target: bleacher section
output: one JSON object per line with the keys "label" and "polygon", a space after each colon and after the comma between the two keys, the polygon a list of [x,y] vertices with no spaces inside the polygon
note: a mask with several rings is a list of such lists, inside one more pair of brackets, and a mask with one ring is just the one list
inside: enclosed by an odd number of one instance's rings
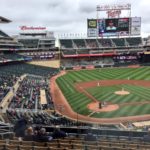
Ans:
{"label": "bleacher section", "polygon": [[[126,54],[131,55],[131,58],[128,59],[128,63],[124,63],[126,62],[124,61],[121,62],[121,58],[117,60],[112,60],[111,62],[109,61],[105,63],[104,60],[102,63],[98,63],[98,66],[92,66],[95,67],[101,67],[105,66],[105,65],[110,67],[114,65],[117,66],[118,66],[118,61],[122,63],[121,65],[125,65],[125,66],[134,64],[134,65],[139,63],[138,56],[134,59],[132,56],[132,53],[136,53],[138,52],[143,53],[144,45],[143,46],[143,41],[141,37],[129,37],[123,38],[120,37],[116,38],[112,38],[84,39],[60,39],[60,50],[62,55],[60,56],[62,57],[61,60],[62,67],[70,67],[67,69],[71,69],[71,67],[78,66],[97,65],[97,63],[94,63],[94,59],[92,62],[92,58],[96,58],[105,57],[106,59],[111,57],[114,58],[118,55],[118,56],[123,55],[121,56],[126,56]],[[68,59],[67,61],[64,59],[62,58],[70,58],[71,62]],[[78,58],[77,62],[72,59],[74,59]],[[83,59],[84,64],[83,65],[82,60],[79,59]],[[114,62],[114,61],[116,61],[115,64]],[[66,61],[67,63],[64,62]]]}
{"label": "bleacher section", "polygon": [[74,49],[65,49],[67,50],[63,50],[63,54],[66,55],[76,55],[76,50]]}
{"label": "bleacher section", "polygon": [[5,44],[16,45],[18,42],[14,40],[13,40],[10,38],[0,38],[0,44]]}
{"label": "bleacher section", "polygon": [[[58,69],[51,68],[47,67],[37,66],[22,63],[24,64],[19,63],[21,64],[1,65],[0,68],[0,101],[7,96],[8,92],[13,90],[14,92],[14,87],[13,87],[18,79],[24,74],[31,74],[27,76],[30,76],[29,79],[27,78],[21,82],[19,81],[20,85],[19,83],[20,86],[13,98],[13,102],[10,104],[12,108],[14,108],[14,104],[16,108],[20,108],[39,109],[39,108],[42,109],[51,108],[52,104],[51,97],[48,93],[49,93],[48,83],[45,83],[48,76],[49,77],[50,77],[54,75],[58,72]],[[46,107],[39,104],[39,97],[40,89],[45,89],[46,93],[47,102],[47,106]],[[8,102],[7,100],[7,103],[12,101],[11,100],[10,97]]]}
{"label": "bleacher section", "polygon": [[[76,126],[77,122],[76,121],[72,121],[62,116],[57,114],[54,112],[47,113],[44,111],[45,109],[50,110],[54,110],[53,104],[51,96],[49,92],[49,82],[47,81],[47,77],[50,77],[54,75],[58,72],[58,70],[53,68],[36,66],[27,64],[14,64],[10,65],[0,66],[0,75],[1,79],[0,86],[1,100],[10,90],[14,89],[13,86],[15,84],[16,80],[19,80],[19,86],[12,99],[13,100],[9,99],[10,105],[9,103],[9,107],[7,111],[7,118],[5,115],[6,120],[13,124],[19,119],[20,119],[24,116],[28,116],[28,117],[32,124],[47,125],[55,125],[72,126]],[[41,89],[45,90],[46,94],[47,105],[46,106],[41,104],[40,93]],[[27,74],[27,76],[21,81],[19,77],[23,74]],[[79,124],[82,125],[86,126],[87,125],[83,123]]]}
{"label": "bleacher section", "polygon": [[84,48],[86,47],[84,39],[75,39],[73,40],[74,46],[74,47],[79,49]]}
{"label": "bleacher section", "polygon": [[[20,109],[8,109],[7,112],[7,116],[9,121],[14,124],[15,122],[24,117],[28,118],[29,123],[35,126],[37,125],[46,126],[44,125],[49,126],[54,126],[58,125],[68,127],[74,127],[78,124],[76,123],[78,122],[70,120],[60,115],[53,112],[49,113],[45,112],[47,111],[38,110],[37,112],[33,110],[27,109],[22,110]],[[85,126],[85,127],[89,125],[85,123],[80,123],[80,126]]]}
{"label": "bleacher section", "polygon": [[32,65],[32,64],[21,63],[19,64],[12,64],[6,65],[0,66],[0,72],[1,76],[3,73],[3,75],[8,74],[20,76],[23,74],[29,74],[46,77],[51,76],[52,76],[58,73],[58,69],[54,68],[47,67],[41,66]]}
{"label": "bleacher section", "polygon": [[7,37],[5,38],[10,37],[8,35],[1,30],[0,31],[0,37]]}
{"label": "bleacher section", "polygon": [[127,43],[128,41],[129,46],[138,46],[142,45],[142,41],[141,37],[136,37],[134,38],[126,38]]}
{"label": "bleacher section", "polygon": [[98,43],[96,39],[86,39],[87,47],[92,48],[98,48],[99,47]]}
{"label": "bleacher section", "polygon": [[116,39],[112,39],[115,45],[115,46],[119,47],[117,46],[121,47],[119,46],[125,47],[126,46],[125,41],[125,39],[123,38],[114,38]]}
{"label": "bleacher section", "polygon": [[16,41],[4,32],[0,30],[0,50],[3,51],[17,50],[22,48],[22,44],[17,41]]}
{"label": "bleacher section", "polygon": [[69,48],[73,48],[73,44],[72,40],[66,40],[68,39],[64,40],[66,39],[62,40],[64,39],[60,40],[61,47],[62,49]]}
{"label": "bleacher section", "polygon": [[77,53],[80,54],[89,54],[89,50],[85,49],[77,49]]}
{"label": "bleacher section", "polygon": [[112,39],[98,39],[98,41],[102,47],[112,47],[113,46],[111,40]]}
{"label": "bleacher section", "polygon": [[110,137],[106,138],[101,136],[98,136],[96,141],[87,141],[84,139],[84,135],[80,135],[80,137],[76,137],[71,135],[69,136],[64,138],[54,139],[48,142],[27,141],[19,141],[16,139],[5,140],[5,139],[0,140],[0,149],[6,150],[10,149],[17,150],[149,150],[150,148],[150,144],[149,142],[145,142],[142,137],[138,139],[134,138],[130,138],[126,135],[125,137],[119,138]]}
{"label": "bleacher section", "polygon": [[0,70],[0,103],[2,100],[6,95],[12,87],[16,81],[18,77],[19,76],[8,74],[10,73],[6,74],[8,73],[2,73]]}
{"label": "bleacher section", "polygon": [[18,41],[24,45],[24,48],[38,48],[38,45],[39,39],[22,39],[24,40],[21,39],[19,40]]}
{"label": "bleacher section", "polygon": [[0,56],[0,62],[1,64],[4,63],[16,61],[22,61],[31,60],[31,57],[29,57],[17,54],[18,53],[9,53],[5,54],[1,53]]}
{"label": "bleacher section", "polygon": [[114,62],[112,58],[110,57],[106,57],[102,58],[104,57],[100,57],[98,58],[84,59],[80,59],[74,60],[67,58],[69,59],[63,60],[62,60],[61,64],[62,66],[67,68],[71,67],[80,66],[85,67],[90,65],[97,66],[101,66],[101,67],[106,65],[107,67],[107,65],[110,66],[114,65]]}
{"label": "bleacher section", "polygon": [[31,76],[29,74],[24,80],[20,82],[20,84],[19,88],[13,98],[11,102],[9,107],[13,109],[17,108],[24,109],[42,109],[42,107],[39,102],[40,102],[40,89],[45,89],[47,88],[48,90],[48,86],[47,84],[44,80],[43,78]]}
{"label": "bleacher section", "polygon": [[95,39],[60,39],[61,50],[62,50],[66,48],[79,49],[95,49],[95,48],[99,49],[103,48],[107,49],[105,48],[110,48],[114,47],[115,48],[120,47],[124,47],[124,48],[128,46],[128,47],[133,46],[137,46],[141,45],[141,46],[143,45],[142,40],[142,38],[140,37],[134,37],[130,38],[111,38]]}
{"label": "bleacher section", "polygon": [[[6,102],[9,102],[9,107],[6,112],[5,121],[8,123],[14,124],[18,119],[20,119],[25,116],[29,119],[30,123],[34,125],[48,125],[53,126],[57,125],[68,126],[76,126],[78,122],[74,121],[73,121],[55,113],[53,103],[51,96],[49,92],[49,81],[47,77],[50,77],[58,73],[58,69],[55,69],[47,67],[43,67],[26,64],[11,64],[13,65],[8,65],[0,66],[0,87],[2,87],[0,90],[1,96],[1,100],[11,89],[14,93],[14,96]],[[42,105],[41,103],[40,90],[45,90],[46,95],[45,93],[47,104],[48,105]],[[19,85],[18,90],[14,90],[13,86],[16,82],[17,80]],[[20,77],[23,74],[26,74],[22,81]],[[86,126],[88,125],[84,123],[80,123],[81,126]],[[44,111],[45,109],[49,111],[48,112]],[[1,110],[3,109],[2,107]]]}

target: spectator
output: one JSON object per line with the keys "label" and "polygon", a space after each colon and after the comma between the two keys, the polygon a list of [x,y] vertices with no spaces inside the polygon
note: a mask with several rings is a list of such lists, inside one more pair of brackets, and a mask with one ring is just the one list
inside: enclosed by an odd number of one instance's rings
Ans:
{"label": "spectator", "polygon": [[56,126],[52,134],[52,137],[55,139],[59,138],[63,138],[67,136],[67,133],[63,132],[65,131],[60,130],[59,126]]}
{"label": "spectator", "polygon": [[36,141],[41,142],[47,142],[52,140],[54,138],[48,134],[50,133],[47,133],[45,128],[41,128],[37,134],[36,137]]}
{"label": "spectator", "polygon": [[91,129],[89,129],[87,134],[85,135],[84,140],[87,141],[96,141],[97,139],[98,138],[94,135],[92,133]]}
{"label": "spectator", "polygon": [[111,19],[108,23],[108,27],[107,25],[106,30],[111,31],[113,31],[117,29],[115,26],[113,21]]}
{"label": "spectator", "polygon": [[150,128],[147,133],[147,135],[144,135],[143,140],[145,142],[150,142]]}
{"label": "spectator", "polygon": [[34,131],[32,127],[28,127],[26,130],[26,131],[25,135],[23,139],[26,141],[34,141],[35,139]]}
{"label": "spectator", "polygon": [[14,127],[15,136],[17,137],[21,137],[21,138],[25,136],[25,129],[26,131],[28,120],[27,122],[27,117],[22,117],[24,118],[19,119],[16,123]]}

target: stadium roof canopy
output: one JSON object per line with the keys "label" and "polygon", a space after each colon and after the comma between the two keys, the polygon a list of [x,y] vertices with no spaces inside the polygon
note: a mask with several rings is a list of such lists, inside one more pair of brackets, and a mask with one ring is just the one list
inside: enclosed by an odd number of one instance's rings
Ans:
{"label": "stadium roof canopy", "polygon": [[0,23],[8,23],[12,21],[1,16],[0,17]]}

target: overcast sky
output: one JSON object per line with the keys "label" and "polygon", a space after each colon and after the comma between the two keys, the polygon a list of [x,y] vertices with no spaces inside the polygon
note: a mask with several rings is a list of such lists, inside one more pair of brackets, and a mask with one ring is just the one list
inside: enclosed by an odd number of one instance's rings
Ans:
{"label": "overcast sky", "polygon": [[[10,35],[19,34],[20,30],[20,26],[24,25],[29,26],[42,26],[47,27],[48,30],[53,31],[56,33],[86,33],[87,29],[87,18],[96,18],[96,5],[107,4],[112,4],[116,3],[117,4],[121,4],[121,3],[125,4],[125,0],[90,0],[0,0],[0,15],[9,19],[13,21],[12,22],[8,24],[0,24],[0,28]],[[132,7],[132,16],[141,16],[142,18],[142,27],[141,31],[142,35],[150,35],[150,0],[126,0],[126,3],[131,3]]]}

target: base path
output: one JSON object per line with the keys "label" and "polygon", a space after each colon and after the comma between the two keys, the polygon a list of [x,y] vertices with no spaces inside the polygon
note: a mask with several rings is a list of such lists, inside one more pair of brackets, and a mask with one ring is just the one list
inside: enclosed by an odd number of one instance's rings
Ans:
{"label": "base path", "polygon": [[[76,120],[89,123],[102,124],[118,124],[123,122],[132,121],[142,121],[150,119],[150,115],[130,116],[126,117],[110,118],[94,118],[89,116],[85,116],[80,114],[78,114],[72,110],[71,106],[68,103],[66,99],[61,91],[58,86],[56,82],[56,79],[60,76],[64,75],[67,72],[63,71],[57,75],[51,78],[50,81],[50,91],[52,98],[52,99],[54,103],[55,110],[68,118],[75,120]],[[117,84],[124,84],[141,85],[146,87],[150,87],[150,81],[144,81],[122,80],[118,80],[118,83],[116,83],[116,80],[102,80],[104,81],[100,81],[100,86],[105,86]],[[82,83],[78,84],[78,86],[83,88],[93,87],[97,86],[97,81],[91,81],[93,82]]]}

